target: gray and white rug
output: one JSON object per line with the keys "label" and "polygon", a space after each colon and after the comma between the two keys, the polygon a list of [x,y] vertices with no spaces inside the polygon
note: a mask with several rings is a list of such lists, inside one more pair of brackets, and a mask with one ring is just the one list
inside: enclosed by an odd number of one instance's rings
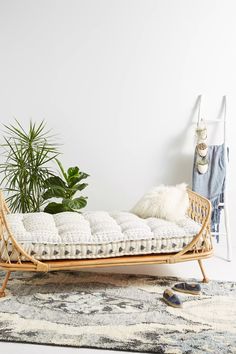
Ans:
{"label": "gray and white rug", "polygon": [[56,272],[45,274],[16,273],[12,275],[8,285],[7,297],[0,299],[0,341],[24,342],[55,345],[111,349],[133,351],[150,352],[162,354],[197,354],[201,353],[225,354],[236,353],[236,283],[213,281],[202,285],[203,289],[202,295],[196,296],[178,294],[184,300],[183,309],[175,309],[167,306],[161,299],[163,291],[168,287],[172,287],[179,279],[148,276],[125,275],[101,273],[73,272]]}

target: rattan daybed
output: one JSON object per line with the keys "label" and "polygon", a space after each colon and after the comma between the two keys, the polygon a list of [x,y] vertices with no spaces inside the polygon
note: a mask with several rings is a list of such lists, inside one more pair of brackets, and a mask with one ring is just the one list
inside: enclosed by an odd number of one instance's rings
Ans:
{"label": "rattan daybed", "polygon": [[131,265],[142,265],[167,263],[173,263],[196,260],[199,264],[203,277],[204,282],[208,281],[202,264],[202,260],[211,256],[213,251],[210,227],[211,205],[209,201],[203,197],[189,190],[188,192],[189,198],[189,205],[188,216],[199,225],[199,231],[192,237],[190,242],[176,252],[169,253],[165,253],[139,254],[134,255],[87,259],[61,259],[47,260],[37,259],[33,252],[27,252],[16,239],[12,231],[11,225],[8,220],[8,215],[9,211],[2,194],[0,196],[0,268],[6,272],[6,276],[0,289],[0,297],[5,296],[5,289],[11,272],[18,271],[26,271],[43,272],[65,270],[73,270],[85,268],[92,268]]}

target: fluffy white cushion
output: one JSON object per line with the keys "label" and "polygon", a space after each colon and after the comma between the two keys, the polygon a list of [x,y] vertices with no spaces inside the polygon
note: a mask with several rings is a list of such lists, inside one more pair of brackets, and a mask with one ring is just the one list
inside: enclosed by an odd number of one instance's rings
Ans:
{"label": "fluffy white cushion", "polygon": [[171,221],[178,221],[184,218],[186,214],[189,204],[189,200],[187,190],[186,191],[187,185],[184,183],[173,186],[169,186],[161,185],[152,189],[151,191],[144,195],[138,203],[134,207],[131,211],[135,214],[142,218],[154,217],[161,218]]}

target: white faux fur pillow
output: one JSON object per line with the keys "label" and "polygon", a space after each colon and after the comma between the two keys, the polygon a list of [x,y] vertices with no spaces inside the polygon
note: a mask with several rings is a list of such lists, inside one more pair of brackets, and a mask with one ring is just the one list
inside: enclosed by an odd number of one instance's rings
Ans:
{"label": "white faux fur pillow", "polygon": [[186,215],[189,204],[188,194],[186,189],[187,185],[184,183],[173,186],[169,186],[161,185],[152,189],[151,191],[144,195],[138,203],[134,207],[131,211],[135,214],[142,218],[154,217],[161,218],[171,221],[177,221],[183,219]]}

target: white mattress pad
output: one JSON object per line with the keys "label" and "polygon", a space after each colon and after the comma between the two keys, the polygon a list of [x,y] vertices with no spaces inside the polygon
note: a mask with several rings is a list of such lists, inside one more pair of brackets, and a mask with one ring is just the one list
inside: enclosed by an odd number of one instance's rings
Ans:
{"label": "white mattress pad", "polygon": [[141,254],[176,252],[180,250],[187,245],[200,230],[201,226],[197,223],[188,217],[185,218],[176,223],[168,221],[163,219],[153,218],[142,219],[135,215],[129,212],[118,212],[93,211],[80,213],[66,212],[53,215],[41,212],[37,213],[20,214],[8,214],[7,218],[11,230],[16,240],[25,250],[36,258],[44,260],[63,259],[71,259],[113,257],[117,256]]}

